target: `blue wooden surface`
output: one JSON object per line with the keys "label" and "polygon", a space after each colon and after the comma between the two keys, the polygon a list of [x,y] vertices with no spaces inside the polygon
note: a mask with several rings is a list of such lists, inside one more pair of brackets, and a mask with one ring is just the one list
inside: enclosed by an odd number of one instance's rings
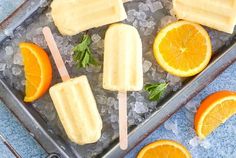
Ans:
{"label": "blue wooden surface", "polygon": [[[0,101],[0,132],[17,151],[23,158],[44,158],[46,155],[45,151],[38,144],[29,133],[20,123],[11,112],[7,109],[5,105]],[[14,157],[5,145],[0,140],[0,157],[3,158],[10,158]]]}

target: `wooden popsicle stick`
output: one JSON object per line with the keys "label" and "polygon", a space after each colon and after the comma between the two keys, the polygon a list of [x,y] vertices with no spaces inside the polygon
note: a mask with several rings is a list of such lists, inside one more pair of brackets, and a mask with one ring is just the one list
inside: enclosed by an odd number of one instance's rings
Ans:
{"label": "wooden popsicle stick", "polygon": [[119,129],[120,143],[120,147],[122,150],[126,150],[128,147],[128,137],[127,120],[127,92],[120,92],[118,93],[119,107]]}
{"label": "wooden popsicle stick", "polygon": [[60,53],[55,41],[55,40],[49,27],[44,27],[43,29],[43,33],[48,46],[50,50],[52,55],[55,62],[60,75],[63,81],[66,81],[70,79],[69,73],[68,72],[66,68]]}

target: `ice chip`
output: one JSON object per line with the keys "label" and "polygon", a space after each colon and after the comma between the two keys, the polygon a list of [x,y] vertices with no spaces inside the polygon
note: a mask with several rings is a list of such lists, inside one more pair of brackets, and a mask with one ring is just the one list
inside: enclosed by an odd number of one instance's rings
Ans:
{"label": "ice chip", "polygon": [[10,55],[9,56],[13,54],[14,52],[13,53],[13,48],[11,46],[7,46],[5,49],[6,55]]}
{"label": "ice chip", "polygon": [[161,9],[163,9],[163,6],[161,2],[157,1],[155,2],[153,2],[152,5],[149,6],[152,13],[153,13]]}
{"label": "ice chip", "polygon": [[17,67],[12,67],[12,74],[16,76],[20,75],[22,71],[21,68]]}
{"label": "ice chip", "polygon": [[139,10],[142,11],[149,11],[149,8],[147,4],[141,2],[138,7],[139,7]]}
{"label": "ice chip", "polygon": [[101,40],[101,38],[99,34],[93,34],[91,37],[92,41],[95,43],[96,43]]}
{"label": "ice chip", "polygon": [[0,63],[0,71],[4,71],[6,67],[7,64],[5,63]]}
{"label": "ice chip", "polygon": [[118,122],[118,116],[114,114],[110,116],[112,117],[110,118],[112,123],[117,122]]}
{"label": "ice chip", "polygon": [[148,108],[147,105],[141,102],[136,102],[135,104],[134,111],[138,114],[142,114],[148,112]]}
{"label": "ice chip", "polygon": [[100,104],[106,104],[107,100],[106,101],[107,98],[106,97],[101,95],[97,95],[96,98],[97,102]]}
{"label": "ice chip", "polygon": [[196,136],[190,140],[189,143],[192,147],[197,147],[200,143],[200,138],[199,138]]}
{"label": "ice chip", "polygon": [[16,53],[13,58],[13,64],[18,65],[23,65],[22,57],[20,53]]}
{"label": "ice chip", "polygon": [[200,147],[201,146],[206,149],[210,149],[211,147],[211,145],[209,141],[208,140],[204,140],[200,143]]}

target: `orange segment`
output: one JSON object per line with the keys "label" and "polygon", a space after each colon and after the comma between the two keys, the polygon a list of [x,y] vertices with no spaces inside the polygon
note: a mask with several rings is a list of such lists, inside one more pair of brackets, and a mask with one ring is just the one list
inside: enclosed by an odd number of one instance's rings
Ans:
{"label": "orange segment", "polygon": [[227,91],[222,91],[215,93],[206,98],[201,104],[195,116],[195,119],[194,124],[196,132],[199,137],[203,139],[211,133],[228,119],[236,113],[236,94],[235,92]]}
{"label": "orange segment", "polygon": [[141,150],[138,155],[137,158],[191,158],[191,156],[187,149],[185,147],[178,143],[173,141],[167,140],[160,140],[155,142],[154,142],[148,145]]}
{"label": "orange segment", "polygon": [[206,67],[210,60],[212,54],[211,43],[208,33],[204,29],[204,28],[197,24],[185,21],[179,21],[171,24],[166,27],[160,31],[155,40],[153,48],[155,57],[157,61],[165,70],[174,75],[182,77],[187,77],[195,75],[200,72]]}
{"label": "orange segment", "polygon": [[47,54],[42,48],[32,43],[20,43],[20,45],[21,53],[23,57],[24,69],[25,73],[26,83],[25,91],[26,95],[24,99],[25,102],[31,102],[36,100],[44,94],[48,89],[50,85],[52,78],[52,67]]}

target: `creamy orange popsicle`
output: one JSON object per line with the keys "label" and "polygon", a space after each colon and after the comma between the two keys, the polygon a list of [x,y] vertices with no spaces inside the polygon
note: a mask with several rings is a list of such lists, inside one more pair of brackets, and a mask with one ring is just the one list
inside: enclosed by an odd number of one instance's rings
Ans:
{"label": "creamy orange popsicle", "polygon": [[96,102],[89,84],[88,80],[86,76],[82,76],[72,79],[70,79],[69,75],[63,62],[58,49],[54,40],[51,32],[49,28],[45,27],[43,30],[44,35],[52,54],[60,74],[63,81],[62,83],[59,83],[51,87],[49,92],[52,99],[58,115],[61,122],[65,130],[67,135],[70,139],[72,141],[78,144],[82,145],[96,142],[100,138],[101,134],[102,126],[102,121],[97,108]]}
{"label": "creamy orange popsicle", "polygon": [[56,26],[57,26],[60,32],[64,35],[74,35],[86,30],[96,27],[97,27],[116,22],[121,21],[127,18],[127,16],[123,4],[122,0],[54,0],[51,5],[52,10],[51,13]]}
{"label": "creamy orange popsicle", "polygon": [[179,19],[183,19],[201,24],[215,29],[229,33],[232,33],[236,24],[236,0],[173,0],[173,8],[176,15]]}
{"label": "creamy orange popsicle", "polygon": [[137,91],[142,90],[143,86],[143,81],[142,58],[142,43],[138,32],[135,27],[128,25],[119,23],[121,24],[114,24],[110,26],[106,33],[105,39],[104,54],[104,61],[103,88],[113,91]]}
{"label": "creamy orange popsicle", "polygon": [[68,136],[72,141],[82,145],[95,142],[99,139],[101,135],[102,123],[100,116],[98,112],[96,103],[88,81],[86,76],[82,76],[66,81],[62,83],[59,83],[50,88],[50,95],[53,101],[61,122],[62,122],[64,128]]}
{"label": "creamy orange popsicle", "polygon": [[140,91],[143,87],[143,80],[142,57],[142,44],[141,39],[138,32],[135,27],[125,24],[114,24],[109,27],[106,33],[105,38],[104,54],[103,87],[105,89],[113,91],[119,91],[118,97],[119,101],[119,121],[120,145],[121,149],[125,150],[128,146],[127,125],[127,91]]}

